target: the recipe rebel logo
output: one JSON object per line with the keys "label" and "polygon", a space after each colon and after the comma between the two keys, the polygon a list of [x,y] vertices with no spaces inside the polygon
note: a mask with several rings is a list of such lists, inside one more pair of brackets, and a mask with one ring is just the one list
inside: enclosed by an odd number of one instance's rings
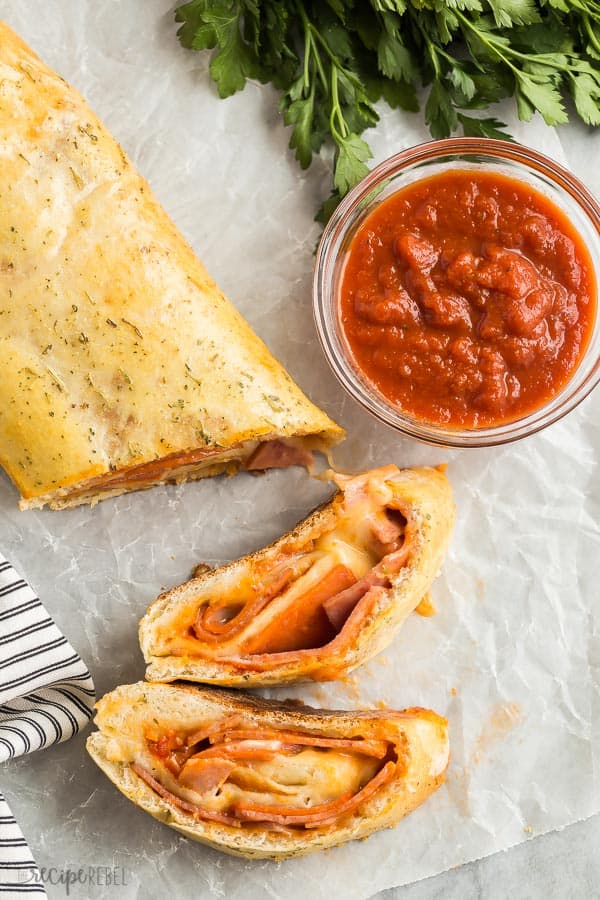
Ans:
{"label": "the recipe rebel logo", "polygon": [[[67,897],[71,895],[72,890],[76,887],[95,888],[103,889],[101,896],[105,896],[107,890],[116,889],[127,886],[129,882],[129,871],[123,867],[95,866],[75,868],[42,867],[38,869],[23,869],[18,871],[18,883],[22,885],[30,885],[37,884],[57,886],[63,886]],[[89,892],[86,896],[90,896]]]}

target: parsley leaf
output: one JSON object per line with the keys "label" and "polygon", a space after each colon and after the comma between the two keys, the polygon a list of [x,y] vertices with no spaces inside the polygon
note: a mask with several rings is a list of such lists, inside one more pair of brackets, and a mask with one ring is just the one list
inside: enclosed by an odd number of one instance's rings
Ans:
{"label": "parsley leaf", "polygon": [[560,94],[556,86],[543,76],[539,77],[531,76],[520,72],[517,77],[517,100],[520,117],[527,121],[531,118],[535,110],[539,111],[548,125],[564,124],[569,120],[562,102]]}
{"label": "parsley leaf", "polygon": [[436,78],[432,85],[425,109],[425,119],[430,128],[433,137],[438,139],[449,136],[455,129],[457,125],[457,115],[450,96],[448,83]]}
{"label": "parsley leaf", "polygon": [[591,74],[584,72],[581,74],[575,74],[571,76],[571,88],[573,97],[577,111],[586,124],[596,126],[600,126],[600,82],[598,78],[594,78]]}
{"label": "parsley leaf", "polygon": [[366,161],[372,157],[372,153],[367,143],[355,134],[349,134],[348,136],[339,140],[334,172],[334,186],[341,196],[345,194],[361,180],[369,171]]}
{"label": "parsley leaf", "polygon": [[314,93],[307,98],[294,100],[284,114],[285,125],[295,125],[289,143],[290,148],[295,149],[295,155],[302,168],[308,168],[312,159],[312,131],[314,111]]}
{"label": "parsley leaf", "polygon": [[392,13],[385,12],[380,15],[383,28],[377,46],[377,54],[378,68],[383,75],[392,80],[409,82],[414,81],[418,74],[418,70],[410,52],[402,40],[401,27],[401,19]]}
{"label": "parsley leaf", "polygon": [[536,23],[541,21],[540,13],[536,7],[534,0],[487,0],[487,5],[491,8],[496,24],[500,27],[510,27],[514,24],[519,25],[524,25]]}
{"label": "parsley leaf", "polygon": [[479,137],[492,138],[502,140],[513,140],[510,134],[502,130],[507,125],[496,118],[474,118],[458,112],[458,119],[463,129],[464,135],[468,137]]}

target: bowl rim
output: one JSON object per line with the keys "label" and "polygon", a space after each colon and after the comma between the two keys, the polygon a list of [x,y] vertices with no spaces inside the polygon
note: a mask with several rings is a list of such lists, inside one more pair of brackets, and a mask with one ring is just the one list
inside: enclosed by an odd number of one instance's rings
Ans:
{"label": "bowl rim", "polygon": [[[343,198],[326,225],[316,252],[313,280],[313,313],[318,336],[329,366],[344,389],[363,409],[395,431],[433,445],[462,448],[479,448],[507,444],[538,433],[572,411],[588,396],[600,380],[600,350],[583,382],[568,391],[600,327],[600,240],[594,248],[573,222],[592,259],[596,283],[596,307],[590,340],[575,369],[563,387],[545,403],[515,420],[481,428],[449,428],[412,417],[396,408],[371,384],[358,378],[343,349],[336,347],[331,337],[325,309],[327,297],[335,303],[333,286],[327,286],[328,269],[331,265],[330,253],[354,233],[352,214],[365,205],[380,186],[403,171],[415,169],[421,164],[449,161],[447,157],[456,156],[469,168],[468,156],[487,157],[491,163],[512,163],[530,170],[542,180],[546,178],[560,194],[561,189],[580,210],[596,235],[600,235],[600,204],[588,188],[568,169],[537,150],[515,142],[484,138],[454,137],[417,144],[404,149],[382,161]],[[518,181],[519,175],[516,171],[512,176]],[[474,162],[481,166],[480,158]]]}

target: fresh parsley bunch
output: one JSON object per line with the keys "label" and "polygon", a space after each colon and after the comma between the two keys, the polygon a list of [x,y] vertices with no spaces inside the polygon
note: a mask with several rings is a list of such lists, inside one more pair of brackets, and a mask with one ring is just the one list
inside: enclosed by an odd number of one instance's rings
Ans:
{"label": "fresh parsley bunch", "polygon": [[588,125],[600,126],[600,0],[190,0],[176,10],[181,44],[196,50],[213,49],[209,71],[223,99],[243,88],[248,78],[271,84],[281,93],[280,107],[286,125],[293,127],[289,144],[304,169],[328,140],[335,146],[332,196],[324,203],[318,218],[325,221],[341,198],[367,173],[371,150],[360,135],[379,121],[375,103],[383,98],[392,108],[419,111],[417,91],[422,84],[429,87],[424,113],[433,138],[447,137],[460,126],[466,136],[507,137],[500,121],[468,114],[514,94],[520,119],[529,120],[537,110],[549,126],[568,122],[565,98],[569,95],[578,114]]}

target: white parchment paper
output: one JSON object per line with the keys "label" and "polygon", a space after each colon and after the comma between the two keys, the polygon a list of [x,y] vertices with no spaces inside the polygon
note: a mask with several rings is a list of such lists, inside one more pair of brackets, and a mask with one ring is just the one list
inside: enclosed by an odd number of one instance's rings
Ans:
{"label": "white parchment paper", "polygon": [[[175,38],[171,0],[0,0],[0,15],[82,92],[129,152],[216,279],[309,395],[348,429],[348,439],[337,455],[340,465],[357,468],[393,462],[403,465],[448,461],[458,507],[457,526],[447,563],[432,592],[437,614],[429,620],[413,615],[388,651],[354,674],[350,682],[283,690],[319,705],[353,707],[382,701],[391,706],[428,705],[449,717],[453,756],[446,785],[396,829],[324,854],[286,863],[245,863],[184,840],[134,807],[114,789],[84,753],[84,737],[6,766],[0,780],[40,865],[58,869],[123,866],[115,886],[87,884],[71,886],[72,898],[179,898],[198,897],[257,898],[367,898],[381,889],[425,877],[600,811],[599,481],[600,393],[588,399],[567,420],[532,439],[502,449],[447,453],[403,440],[370,419],[343,395],[321,355],[312,321],[310,289],[314,245],[319,233],[312,216],[329,182],[322,162],[303,174],[290,155],[272,91],[251,85],[242,94],[222,103],[207,80],[207,57],[182,50]],[[220,479],[107,500],[93,510],[18,513],[16,490],[0,474],[0,546],[32,583],[54,617],[92,669],[99,693],[144,676],[137,640],[137,621],[160,589],[184,581],[197,561],[219,563],[264,545],[297,521],[328,494],[328,488],[293,470],[255,478]],[[420,116],[388,112],[370,138],[378,159],[427,138]],[[600,189],[600,138],[584,134],[577,146],[576,171],[593,188]],[[558,134],[536,122],[526,127],[509,119],[515,136],[564,161]],[[49,897],[64,897],[65,887],[48,885]]]}

